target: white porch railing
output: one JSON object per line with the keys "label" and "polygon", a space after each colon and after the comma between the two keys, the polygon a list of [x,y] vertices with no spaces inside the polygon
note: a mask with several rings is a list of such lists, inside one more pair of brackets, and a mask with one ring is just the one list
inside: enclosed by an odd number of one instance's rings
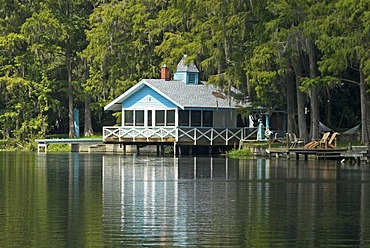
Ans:
{"label": "white porch railing", "polygon": [[155,141],[166,142],[164,141],[172,142],[176,141],[176,128],[174,127],[122,127],[115,126],[111,127],[103,127],[103,142],[112,141],[117,141],[121,142],[130,141],[134,142],[141,141],[147,141],[145,142]]}
{"label": "white porch railing", "polygon": [[103,141],[108,142],[170,142],[183,143],[197,145],[203,144],[206,145],[232,145],[236,143],[239,144],[240,141],[247,136],[247,129],[243,128],[207,128],[203,127],[199,128],[191,127],[129,127],[115,126],[113,127],[103,127]]}

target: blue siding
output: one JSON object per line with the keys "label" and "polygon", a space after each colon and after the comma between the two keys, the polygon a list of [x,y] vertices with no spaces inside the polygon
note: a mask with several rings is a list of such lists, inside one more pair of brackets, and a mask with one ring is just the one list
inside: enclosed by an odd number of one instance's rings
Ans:
{"label": "blue siding", "polygon": [[[176,72],[174,75],[174,80],[178,80],[182,81],[187,84],[198,84],[199,79],[198,77],[198,73],[194,72]],[[190,80],[192,75],[192,80]]]}
{"label": "blue siding", "polygon": [[186,82],[186,72],[176,72],[174,75],[174,80],[179,80],[184,82],[185,84]]}
{"label": "blue siding", "polygon": [[177,106],[173,103],[149,87],[145,86],[122,102],[122,107],[125,108],[140,109],[144,109],[144,106],[149,105],[153,106],[156,108],[176,108]]}

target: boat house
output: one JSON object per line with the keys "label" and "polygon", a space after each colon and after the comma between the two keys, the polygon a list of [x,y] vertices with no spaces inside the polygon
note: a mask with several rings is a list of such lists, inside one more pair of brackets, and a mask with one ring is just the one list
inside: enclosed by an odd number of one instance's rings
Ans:
{"label": "boat house", "polygon": [[247,131],[237,112],[238,106],[247,106],[248,102],[235,100],[232,96],[238,94],[237,90],[232,88],[227,96],[216,87],[199,81],[199,69],[192,63],[186,63],[186,54],[177,65],[177,69],[171,79],[169,68],[164,65],[161,69],[161,79],[143,79],[104,107],[105,111],[122,111],[122,124],[118,126],[103,126],[103,142],[125,145],[136,145],[140,146],[149,145],[173,145],[175,152],[178,147],[200,146],[215,147],[232,147],[245,137]]}

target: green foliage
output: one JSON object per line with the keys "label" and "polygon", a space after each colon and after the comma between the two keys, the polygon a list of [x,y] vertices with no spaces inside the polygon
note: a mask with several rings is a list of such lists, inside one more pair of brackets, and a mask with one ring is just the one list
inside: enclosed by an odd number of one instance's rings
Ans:
{"label": "green foliage", "polygon": [[228,157],[241,158],[249,158],[253,156],[253,155],[252,151],[248,148],[244,148],[242,149],[233,149],[229,151],[226,153]]}
{"label": "green foliage", "polygon": [[71,145],[69,144],[51,144],[49,145],[48,146],[48,152],[70,152],[71,150]]}
{"label": "green foliage", "polygon": [[[324,89],[336,87],[348,87],[343,82],[358,82],[358,70],[364,72],[366,83],[370,83],[370,2],[361,0],[314,1],[260,0],[241,1],[237,0],[222,1],[206,0],[168,0],[98,1],[83,0],[69,1],[46,0],[42,1],[1,1],[0,14],[0,118],[0,129],[6,138],[14,138],[23,142],[52,133],[66,133],[68,129],[68,111],[71,97],[73,106],[83,109],[85,99],[91,99],[91,108],[94,125],[99,129],[107,118],[102,107],[144,78],[159,78],[161,64],[166,63],[173,71],[183,54],[188,54],[188,61],[194,61],[201,71],[201,79],[215,85],[227,94],[231,87],[239,89],[242,96],[248,95],[253,105],[269,109],[286,109],[287,89],[287,77],[293,73],[298,61],[301,65],[301,91],[306,92],[313,88]],[[308,40],[312,40],[318,49],[317,58],[320,74],[311,78],[308,57]],[[355,114],[348,102],[340,101],[339,108]],[[251,112],[249,108],[239,110],[245,117]],[[120,121],[120,112],[114,115]],[[320,99],[324,99],[322,89]]]}
{"label": "green foliage", "polygon": [[326,76],[322,77],[318,77],[314,78],[302,77],[301,82],[302,80],[302,83],[300,89],[303,92],[307,92],[312,88],[314,88],[326,86],[331,87],[338,83],[338,78],[337,78],[330,76]]}
{"label": "green foliage", "polygon": [[26,141],[24,140],[22,141],[18,139],[12,138],[9,138],[5,139],[0,139],[0,150],[13,151],[17,150],[26,151],[33,151],[37,150],[37,146],[36,142],[32,141]]}

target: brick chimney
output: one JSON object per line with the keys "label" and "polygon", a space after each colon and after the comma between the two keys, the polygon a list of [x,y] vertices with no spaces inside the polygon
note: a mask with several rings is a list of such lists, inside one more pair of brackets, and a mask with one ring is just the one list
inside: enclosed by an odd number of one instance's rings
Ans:
{"label": "brick chimney", "polygon": [[164,64],[161,69],[161,79],[163,79],[167,81],[171,80],[170,79],[170,71],[168,67],[167,68],[166,64]]}

